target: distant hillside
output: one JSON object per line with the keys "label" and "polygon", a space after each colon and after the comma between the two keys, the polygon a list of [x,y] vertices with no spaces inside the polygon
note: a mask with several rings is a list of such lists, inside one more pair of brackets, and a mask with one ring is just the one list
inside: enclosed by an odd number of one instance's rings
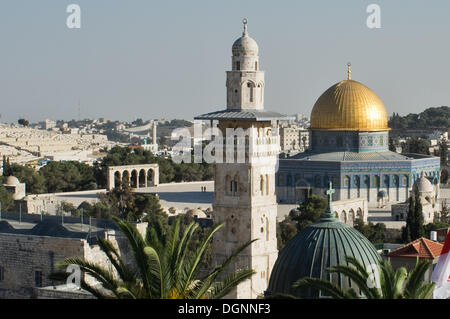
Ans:
{"label": "distant hillside", "polygon": [[392,129],[410,129],[414,130],[416,129],[420,130],[427,129],[448,129],[450,126],[450,107],[446,106],[439,107],[432,107],[427,109],[419,114],[415,114],[411,113],[405,116],[401,116],[397,113],[393,113],[389,120],[389,127]]}

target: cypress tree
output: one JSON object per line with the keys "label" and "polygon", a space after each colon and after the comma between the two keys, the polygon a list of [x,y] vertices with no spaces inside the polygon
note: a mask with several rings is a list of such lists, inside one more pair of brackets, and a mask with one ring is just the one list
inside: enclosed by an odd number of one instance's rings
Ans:
{"label": "cypress tree", "polygon": [[404,242],[411,242],[412,240],[412,232],[414,221],[414,198],[411,196],[409,199],[409,207],[407,216],[406,221],[406,225],[402,230],[402,238]]}
{"label": "cypress tree", "polygon": [[424,220],[422,206],[418,192],[416,192],[415,197],[414,218],[414,227],[415,233],[413,237],[415,237],[413,240],[424,236],[424,226],[423,228]]}

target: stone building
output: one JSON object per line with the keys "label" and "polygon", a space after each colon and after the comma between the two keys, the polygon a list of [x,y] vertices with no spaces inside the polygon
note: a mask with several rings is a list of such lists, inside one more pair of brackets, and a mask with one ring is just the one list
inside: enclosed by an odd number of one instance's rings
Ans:
{"label": "stone building", "polygon": [[[227,109],[198,116],[194,119],[211,121],[211,127],[217,128],[225,138],[227,146],[232,146],[231,152],[221,143],[223,157],[215,165],[215,189],[213,203],[213,223],[225,222],[226,226],[216,233],[213,240],[213,266],[223,262],[235,249],[253,239],[258,239],[237,256],[236,261],[230,266],[229,271],[246,268],[255,270],[256,274],[232,291],[226,298],[255,298],[261,295],[267,287],[269,276],[278,254],[277,248],[276,227],[277,206],[275,191],[275,171],[279,150],[279,120],[290,119],[284,115],[264,109],[264,90],[265,86],[264,73],[260,68],[257,42],[248,35],[246,19],[244,22],[244,31],[241,37],[235,41],[232,47],[232,70],[227,72]],[[239,131],[246,133],[239,135]]]}
{"label": "stone building", "polygon": [[155,186],[159,185],[159,168],[158,164],[138,164],[134,165],[109,166],[107,176],[107,189],[110,190],[120,185],[121,182],[125,182],[132,188],[143,188]]}
{"label": "stone building", "polygon": [[[57,270],[56,265],[61,260],[71,257],[83,258],[87,261],[97,263],[111,270],[113,269],[106,256],[100,249],[97,243],[97,238],[104,238],[110,240],[119,250],[122,257],[127,263],[131,265],[132,257],[126,239],[116,228],[112,223],[105,224],[107,229],[93,228],[93,232],[89,232],[89,226],[85,225],[83,230],[74,231],[75,225],[60,225],[55,218],[47,217],[43,222],[27,223],[33,227],[28,229],[23,225],[16,228],[12,226],[13,222],[4,220],[0,221],[0,299],[9,298],[36,298],[40,294],[37,290],[43,287],[55,287],[65,283],[51,281],[48,276]],[[42,298],[60,298],[68,295],[68,290],[59,288],[48,288],[42,294]],[[147,222],[135,225],[141,233],[145,233]],[[69,296],[77,298],[86,298],[85,294],[77,297],[78,292],[74,290]],[[94,278],[86,277],[87,283],[96,284]],[[48,291],[53,291],[50,295]]]}
{"label": "stone building", "polygon": [[282,152],[292,152],[294,153],[303,152],[307,150],[309,146],[309,131],[304,129],[298,125],[288,124],[290,125],[280,127],[280,146]]}
{"label": "stone building", "polygon": [[432,263],[429,268],[425,274],[425,280],[430,282],[431,275],[434,267],[437,263],[440,255],[443,248],[444,244],[427,239],[422,237],[409,243],[402,246],[388,253],[387,257],[390,262],[395,269],[400,267],[404,267],[409,270],[413,269],[418,260],[425,259],[431,261]]}
{"label": "stone building", "polygon": [[297,126],[291,125],[289,125],[285,127],[280,127],[280,143],[281,151],[287,152],[294,151],[299,151],[300,147],[299,130],[301,129]]}
{"label": "stone building", "polygon": [[12,197],[15,201],[20,200],[24,198],[26,194],[26,187],[25,183],[20,183],[20,181],[14,176],[8,176],[4,185],[3,183],[3,185],[6,189],[6,190],[12,194]]}
{"label": "stone building", "polygon": [[406,201],[413,184],[423,173],[435,185],[439,185],[440,173],[440,161],[438,157],[418,154],[399,154],[389,150],[389,132],[387,112],[383,103],[374,92],[361,83],[351,79],[349,66],[347,79],[333,85],[318,98],[311,113],[310,129],[310,149],[305,152],[280,160],[280,166],[277,176],[277,200],[283,203],[297,203],[304,200],[311,194],[323,194],[328,181],[332,181],[337,190],[333,197],[334,201],[345,199],[364,198],[371,204],[377,204],[381,199],[384,204]]}
{"label": "stone building", "polygon": [[[414,184],[411,192],[410,196],[415,197],[416,194],[418,194],[420,202],[422,206],[422,210],[424,219],[424,224],[432,223],[434,220],[439,215],[440,211],[440,204],[438,200],[438,185],[433,185],[429,180],[429,179],[422,175]],[[394,203],[391,207],[392,220],[399,221],[406,221],[408,215],[410,198],[403,203],[395,204]]]}

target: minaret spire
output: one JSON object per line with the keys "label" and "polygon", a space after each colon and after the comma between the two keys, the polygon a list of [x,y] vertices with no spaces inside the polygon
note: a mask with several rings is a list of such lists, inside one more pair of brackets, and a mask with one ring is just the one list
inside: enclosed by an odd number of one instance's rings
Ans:
{"label": "minaret spire", "polygon": [[244,18],[242,22],[243,22],[244,27],[243,36],[248,36],[247,28],[247,24],[248,22],[246,18]]}
{"label": "minaret spire", "polygon": [[347,80],[351,80],[351,64],[349,61],[347,64]]}

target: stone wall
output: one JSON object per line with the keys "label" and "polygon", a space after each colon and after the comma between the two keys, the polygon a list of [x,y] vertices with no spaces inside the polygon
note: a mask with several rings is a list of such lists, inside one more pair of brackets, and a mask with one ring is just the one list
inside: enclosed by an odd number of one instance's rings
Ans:
{"label": "stone wall", "polygon": [[[51,273],[57,270],[56,265],[59,261],[69,257],[78,257],[100,265],[111,271],[115,270],[114,269],[98,245],[90,244],[85,239],[38,236],[29,235],[0,233],[0,267],[2,267],[4,274],[4,280],[0,281],[0,299],[9,298],[36,298],[36,292],[36,271],[42,272],[42,282],[40,287],[44,287],[58,285],[64,283],[51,281],[48,277]],[[118,248],[121,255],[127,264],[132,265],[133,257],[126,239],[121,233],[112,230],[105,233],[105,238],[111,241],[114,246]],[[147,223],[142,223],[135,226],[144,236]],[[44,291],[41,297],[50,298],[52,294],[55,296],[61,293],[54,291],[48,297]],[[87,277],[86,281],[91,284],[96,281],[91,277]]]}
{"label": "stone wall", "polygon": [[35,276],[37,271],[42,272],[42,287],[55,284],[54,282],[48,279],[48,275],[55,270],[56,263],[67,257],[83,257],[86,241],[79,239],[72,239],[12,234],[0,233],[0,265],[4,271],[4,280],[0,282],[0,298],[32,298],[36,280]]}

